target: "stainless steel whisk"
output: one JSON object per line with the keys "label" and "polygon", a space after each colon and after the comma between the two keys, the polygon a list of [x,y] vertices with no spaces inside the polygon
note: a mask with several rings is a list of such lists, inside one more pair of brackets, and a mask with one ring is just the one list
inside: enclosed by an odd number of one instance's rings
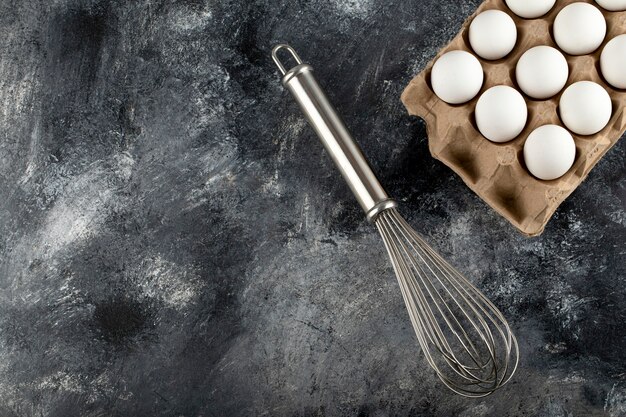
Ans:
{"label": "stainless steel whisk", "polygon": [[[389,197],[378,181],[361,151],[315,79],[310,65],[304,64],[293,48],[281,43],[273,48],[272,57],[282,75],[282,83],[293,95],[310,124],[315,130],[365,212],[368,220],[377,226],[391,259],[414,330],[426,359],[443,383],[456,393],[469,397],[482,397],[490,394],[510,380],[517,367],[519,356],[518,344],[505,318],[494,304],[429,246],[410,226],[396,210],[397,203]],[[281,48],[289,51],[297,65],[287,71],[277,55]]]}

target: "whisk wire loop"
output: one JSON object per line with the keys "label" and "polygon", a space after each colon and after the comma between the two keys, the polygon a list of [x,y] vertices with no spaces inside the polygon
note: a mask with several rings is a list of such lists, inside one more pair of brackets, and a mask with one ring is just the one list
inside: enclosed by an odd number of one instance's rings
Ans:
{"label": "whisk wire loop", "polygon": [[[427,361],[445,385],[459,394],[469,397],[480,397],[488,395],[506,383],[511,377],[517,366],[519,355],[517,342],[506,320],[496,307],[462,275],[450,265],[421,238],[400,215],[394,207],[380,213],[374,221],[382,237],[395,271],[414,331]],[[511,358],[515,363],[510,366]]]}

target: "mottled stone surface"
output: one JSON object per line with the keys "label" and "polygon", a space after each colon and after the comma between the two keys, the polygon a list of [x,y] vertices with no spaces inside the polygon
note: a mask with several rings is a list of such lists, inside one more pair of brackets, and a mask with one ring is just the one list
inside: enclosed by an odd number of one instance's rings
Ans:
{"label": "mottled stone surface", "polygon": [[[402,88],[454,34],[480,1],[395,0],[233,1],[194,0],[174,1],[0,0],[0,416],[7,416],[443,416],[623,416],[626,412],[625,139],[618,143],[558,211],[541,238],[525,239],[477,197],[451,171],[428,155],[424,123],[406,115],[398,99]],[[521,340],[521,366],[512,384],[487,399],[467,400],[445,391],[422,359],[378,232],[364,221],[362,213],[280,82],[268,54],[272,44],[288,40],[315,69],[391,194],[400,198],[407,219],[502,308]]]}

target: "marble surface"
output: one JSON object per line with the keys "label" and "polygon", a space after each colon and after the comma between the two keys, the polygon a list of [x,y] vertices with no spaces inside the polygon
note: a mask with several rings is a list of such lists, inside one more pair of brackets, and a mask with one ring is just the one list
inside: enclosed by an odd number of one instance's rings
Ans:
{"label": "marble surface", "polygon": [[[626,416],[625,139],[619,142],[559,209],[540,238],[526,239],[471,192],[453,172],[429,156],[423,121],[407,116],[398,98],[404,85],[452,38],[480,1],[395,0],[233,1],[193,0],[168,1],[0,0],[0,416],[221,416]],[[520,339],[521,365],[513,381],[501,391],[483,400],[466,400],[444,390],[422,358],[383,246],[280,82],[268,54],[273,44],[287,40],[311,63],[390,193],[400,199],[403,215],[502,309]]]}

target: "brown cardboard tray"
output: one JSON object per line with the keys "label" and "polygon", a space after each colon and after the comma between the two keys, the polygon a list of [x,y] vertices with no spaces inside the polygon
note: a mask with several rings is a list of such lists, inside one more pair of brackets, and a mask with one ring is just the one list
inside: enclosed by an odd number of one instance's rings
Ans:
{"label": "brown cardboard tray", "polygon": [[[523,233],[529,236],[539,235],[557,208],[586,177],[603,155],[619,140],[626,126],[626,90],[615,89],[602,78],[599,66],[600,54],[605,44],[617,35],[626,33],[626,12],[608,12],[592,1],[587,1],[602,11],[607,23],[607,34],[601,46],[590,55],[574,56],[563,53],[569,65],[569,76],[566,86],[555,96],[546,100],[537,100],[523,94],[528,107],[528,121],[522,133],[512,141],[504,143],[493,143],[482,136],[476,126],[474,116],[475,105],[482,92],[495,85],[509,85],[520,91],[515,80],[515,65],[524,52],[537,45],[547,45],[559,49],[552,37],[552,26],[558,12],[567,5],[578,0],[559,0],[549,13],[537,19],[524,19],[517,16],[507,7],[504,0],[485,0],[464,24],[455,38],[411,81],[402,94],[401,100],[410,114],[419,116],[426,121],[431,155],[455,171],[473,191]],[[612,99],[613,113],[608,125],[595,135],[583,136],[571,133],[576,144],[576,158],[571,169],[559,179],[548,181],[538,180],[528,172],[523,161],[523,145],[527,137],[536,127],[546,124],[562,124],[558,112],[558,103],[561,95],[567,86],[581,80],[594,81],[606,89]],[[452,50],[465,50],[475,55],[482,64],[485,77],[481,90],[472,101],[458,105],[447,104],[436,96],[430,86],[430,74],[433,63],[443,54]],[[475,15],[490,9],[499,9],[509,14],[517,24],[518,36],[515,48],[504,58],[493,61],[484,60],[473,53],[468,38],[468,27]]]}

